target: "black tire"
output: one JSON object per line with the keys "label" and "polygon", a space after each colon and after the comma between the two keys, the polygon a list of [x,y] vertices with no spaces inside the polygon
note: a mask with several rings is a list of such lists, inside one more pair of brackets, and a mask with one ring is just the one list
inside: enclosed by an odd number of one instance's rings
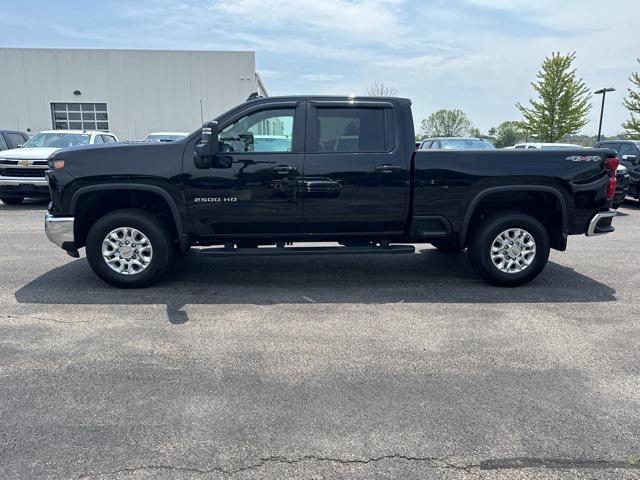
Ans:
{"label": "black tire", "polygon": [[8,205],[17,205],[21,204],[24,200],[24,198],[22,197],[0,197],[0,200],[4,203]]}
{"label": "black tire", "polygon": [[[97,220],[89,231],[86,243],[86,253],[89,264],[98,277],[110,285],[121,288],[142,288],[150,286],[159,280],[171,262],[174,251],[172,236],[167,226],[156,216],[143,210],[135,209],[124,209],[112,212]],[[102,244],[108,233],[120,227],[131,227],[136,229],[146,236],[151,244],[153,252],[150,262],[146,268],[138,273],[127,275],[112,270],[107,264],[102,255]]]}
{"label": "black tire", "polygon": [[435,248],[444,253],[458,253],[465,249],[464,248],[455,244],[449,240],[435,240],[430,242]]}
{"label": "black tire", "polygon": [[[474,229],[468,252],[468,258],[473,269],[485,280],[494,285],[512,287],[522,285],[534,279],[544,268],[548,260],[550,245],[549,234],[546,228],[536,219],[528,214],[520,213],[503,213],[489,217]],[[535,255],[531,263],[525,268],[517,272],[503,272],[493,262],[491,258],[491,250],[492,244],[499,234],[513,228],[517,228],[525,230],[532,236],[536,247]]]}

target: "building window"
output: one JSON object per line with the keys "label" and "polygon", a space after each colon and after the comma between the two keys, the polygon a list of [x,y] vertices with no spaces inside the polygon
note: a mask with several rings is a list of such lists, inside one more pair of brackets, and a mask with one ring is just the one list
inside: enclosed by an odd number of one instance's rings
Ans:
{"label": "building window", "polygon": [[107,107],[106,103],[51,103],[52,121],[52,125],[54,129],[93,130],[109,131]]}

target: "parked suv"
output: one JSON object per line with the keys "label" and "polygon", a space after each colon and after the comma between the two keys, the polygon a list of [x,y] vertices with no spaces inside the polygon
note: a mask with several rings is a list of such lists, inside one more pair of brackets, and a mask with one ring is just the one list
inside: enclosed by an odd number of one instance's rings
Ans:
{"label": "parked suv", "polygon": [[30,139],[26,132],[7,130],[0,130],[0,151],[18,148],[20,147]]}
{"label": "parked suv", "polygon": [[452,149],[495,149],[494,145],[485,140],[477,138],[455,137],[442,137],[438,138],[424,139],[419,148],[420,150],[433,149],[443,149],[447,150]]}
{"label": "parked suv", "polygon": [[616,209],[620,207],[624,201],[626,197],[629,188],[630,178],[628,170],[625,166],[620,164],[616,171],[616,179],[617,181],[614,198],[612,204],[612,208]]}
{"label": "parked suv", "polygon": [[14,205],[19,204],[27,197],[34,198],[49,198],[49,193],[44,172],[49,168],[47,162],[48,156],[60,149],[95,144],[113,143],[119,141],[113,133],[98,131],[66,130],[41,131],[18,148],[14,148],[0,152],[0,200],[6,204]]}
{"label": "parked suv", "polygon": [[627,194],[640,201],[640,140],[609,140],[596,143],[595,148],[610,148],[616,150],[621,164],[627,168],[630,177],[628,190]]}
{"label": "parked suv", "polygon": [[152,132],[147,135],[144,139],[144,141],[149,142],[171,142],[185,138],[190,134],[187,132]]}

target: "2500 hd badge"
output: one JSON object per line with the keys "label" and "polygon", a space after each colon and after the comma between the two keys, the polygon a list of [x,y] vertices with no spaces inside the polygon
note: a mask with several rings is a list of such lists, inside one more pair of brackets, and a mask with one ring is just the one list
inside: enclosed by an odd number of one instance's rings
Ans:
{"label": "2500 hd badge", "polygon": [[236,202],[239,200],[235,197],[197,197],[195,198],[194,199],[194,203],[218,203],[227,202],[231,203]]}

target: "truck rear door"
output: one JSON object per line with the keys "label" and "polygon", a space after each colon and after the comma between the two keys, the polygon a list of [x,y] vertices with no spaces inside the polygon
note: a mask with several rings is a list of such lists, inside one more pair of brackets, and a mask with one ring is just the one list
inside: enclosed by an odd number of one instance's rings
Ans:
{"label": "truck rear door", "polygon": [[299,191],[303,200],[305,233],[332,234],[339,233],[352,234],[401,233],[404,229],[409,201],[410,161],[401,147],[401,119],[393,103],[384,101],[308,101],[303,175],[300,181]]}

